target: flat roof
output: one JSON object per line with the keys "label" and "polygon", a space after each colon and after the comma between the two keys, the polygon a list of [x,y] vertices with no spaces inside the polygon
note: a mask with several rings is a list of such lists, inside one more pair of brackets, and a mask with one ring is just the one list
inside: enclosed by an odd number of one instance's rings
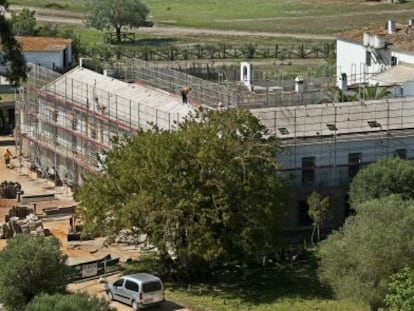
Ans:
{"label": "flat roof", "polygon": [[388,34],[387,27],[387,22],[384,22],[383,24],[368,26],[358,29],[347,31],[340,34],[338,39],[346,39],[363,44],[363,34],[368,33],[375,36],[381,36],[385,38],[385,42],[391,44],[391,49],[397,50],[401,51],[414,52],[414,29],[407,24],[397,23],[395,29],[397,30],[392,34]]}
{"label": "flat roof", "polygon": [[414,81],[414,64],[402,63],[396,65],[385,71],[374,75],[370,77],[370,79],[386,85],[399,84],[404,83],[408,81]]}
{"label": "flat roof", "polygon": [[399,98],[353,102],[290,106],[255,109],[251,110],[271,132],[283,140],[312,138],[336,135],[337,136],[379,132],[393,130],[414,129],[414,97],[403,97]]}

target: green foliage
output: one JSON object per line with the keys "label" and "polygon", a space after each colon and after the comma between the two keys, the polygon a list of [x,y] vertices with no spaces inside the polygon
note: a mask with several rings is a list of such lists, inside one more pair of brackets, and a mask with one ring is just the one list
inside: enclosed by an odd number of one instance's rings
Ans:
{"label": "green foliage", "polygon": [[397,271],[407,266],[414,266],[414,250],[412,246],[414,242],[414,203],[395,195],[388,197],[369,201],[361,204],[361,208],[357,215],[349,218],[342,229],[329,235],[327,239],[321,242],[319,251],[320,263],[320,279],[330,285],[338,298],[343,298],[366,302],[375,310],[382,305],[387,291],[387,285],[391,276]]}
{"label": "green foliage", "polygon": [[378,83],[374,85],[370,85],[362,88],[357,91],[358,97],[359,99],[364,100],[371,100],[387,98],[391,96],[392,94],[389,87],[380,87]]}
{"label": "green foliage", "polygon": [[38,34],[37,23],[35,16],[36,12],[34,10],[32,11],[24,7],[20,12],[16,13],[12,13],[10,21],[11,22],[14,35],[19,36],[34,36]]}
{"label": "green foliage", "polygon": [[268,137],[267,130],[248,110],[225,110],[221,111],[203,111],[179,124],[176,131],[153,131],[141,132],[129,139],[123,146],[116,147],[108,154],[106,174],[87,179],[75,197],[82,202],[82,212],[86,226],[93,230],[104,228],[111,231],[128,228],[147,235],[151,244],[157,247],[166,262],[171,251],[177,257],[175,263],[186,268],[191,274],[191,267],[202,267],[204,261],[212,261],[217,259],[246,260],[255,256],[262,256],[275,249],[278,244],[278,218],[282,192],[282,184],[277,174],[278,164],[273,156],[280,143],[273,137]]}
{"label": "green foliage", "polygon": [[391,281],[388,287],[388,292],[386,296],[385,301],[388,310],[403,311],[409,311],[414,310],[414,270],[411,268],[404,268],[399,272],[395,274],[391,277]]}
{"label": "green foliage", "polygon": [[7,246],[0,254],[0,301],[10,310],[16,311],[25,309],[23,308],[32,298],[41,293],[47,293],[64,292],[66,283],[66,269],[64,264],[65,258],[61,253],[59,247],[59,241],[53,237],[39,237],[21,234],[9,240]]}
{"label": "green foliage", "polygon": [[321,195],[316,192],[312,192],[312,193],[307,199],[307,203],[309,207],[308,213],[313,222],[313,229],[312,233],[311,238],[312,243],[314,243],[314,235],[317,231],[317,241],[320,242],[320,228],[323,224],[327,218],[329,214],[329,197],[322,198]]}
{"label": "green foliage", "polygon": [[115,311],[115,309],[110,307],[108,301],[94,297],[89,296],[83,293],[74,293],[76,294],[65,295],[61,294],[45,295],[41,295],[34,298],[27,306],[26,311],[79,311],[83,310],[92,311]]}
{"label": "green foliage", "polygon": [[[0,14],[0,44],[2,48],[3,53],[0,59],[0,65],[7,65],[7,71],[5,75],[8,80],[13,84],[18,85],[27,78],[26,73],[27,69],[24,57],[21,52],[21,48],[15,38],[13,34],[11,24],[6,18],[4,14]],[[8,4],[6,0],[0,0],[0,10],[7,8]]]}
{"label": "green foliage", "polygon": [[349,94],[343,91],[339,88],[335,86],[328,89],[325,93],[325,97],[326,98],[322,99],[321,103],[329,103],[348,102],[355,101],[357,98],[357,94]]}
{"label": "green foliage", "polygon": [[139,27],[143,25],[149,12],[147,5],[142,0],[120,0],[116,1],[108,0],[87,0],[87,14],[85,18],[85,22],[87,26],[99,29],[108,29],[112,27],[116,30],[117,37],[117,41],[121,42],[121,31],[124,26],[133,27]]}
{"label": "green foliage", "polygon": [[406,160],[397,157],[395,158],[383,159],[369,165],[365,168],[359,171],[357,175],[355,176],[351,185],[349,194],[352,207],[358,209],[360,204],[365,201],[377,198],[385,197],[391,194],[398,194],[407,199],[414,198],[414,164],[412,161]]}

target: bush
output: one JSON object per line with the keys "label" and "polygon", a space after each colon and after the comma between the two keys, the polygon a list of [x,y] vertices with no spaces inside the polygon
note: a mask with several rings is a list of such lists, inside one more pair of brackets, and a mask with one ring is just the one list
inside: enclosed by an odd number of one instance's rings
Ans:
{"label": "bush", "polygon": [[17,311],[24,310],[25,305],[34,297],[41,293],[49,293],[64,292],[66,284],[66,267],[64,263],[65,258],[60,251],[59,242],[55,237],[40,237],[20,234],[8,241],[8,245],[0,254],[0,300],[8,310]]}
{"label": "bush", "polygon": [[115,311],[115,309],[110,307],[109,302],[105,300],[90,296],[86,294],[80,293],[65,295],[60,294],[48,295],[41,295],[34,298],[33,301],[28,304],[26,311],[93,311]]}

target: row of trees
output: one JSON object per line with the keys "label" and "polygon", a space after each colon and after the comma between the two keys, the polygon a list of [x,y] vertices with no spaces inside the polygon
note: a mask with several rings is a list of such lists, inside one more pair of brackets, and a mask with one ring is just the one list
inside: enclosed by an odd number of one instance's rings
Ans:
{"label": "row of trees", "polygon": [[367,302],[374,311],[383,306],[393,310],[414,310],[414,269],[414,250],[412,246],[414,241],[414,162],[397,158],[379,161],[360,171],[354,179],[350,189],[350,203],[356,211],[356,215],[347,219],[343,227],[329,235],[327,239],[320,243],[318,252],[320,259],[320,276],[322,281],[330,285],[337,297]]}
{"label": "row of trees", "polygon": [[9,240],[5,249],[0,252],[0,301],[8,311],[77,311],[81,310],[96,311],[115,311],[109,305],[107,301],[79,293],[71,294],[65,292],[65,288],[68,281],[68,271],[65,263],[66,257],[61,253],[59,242],[55,237],[40,237],[20,234]]}

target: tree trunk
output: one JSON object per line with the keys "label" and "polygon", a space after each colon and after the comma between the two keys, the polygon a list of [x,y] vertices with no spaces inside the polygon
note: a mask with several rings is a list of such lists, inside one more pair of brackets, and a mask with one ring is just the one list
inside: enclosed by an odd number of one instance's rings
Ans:
{"label": "tree trunk", "polygon": [[315,247],[314,238],[315,233],[316,229],[316,226],[313,226],[312,232],[311,235],[311,242],[313,247]]}
{"label": "tree trunk", "polygon": [[115,26],[116,32],[116,36],[118,45],[120,42],[121,44],[121,26],[117,26],[116,28]]}

